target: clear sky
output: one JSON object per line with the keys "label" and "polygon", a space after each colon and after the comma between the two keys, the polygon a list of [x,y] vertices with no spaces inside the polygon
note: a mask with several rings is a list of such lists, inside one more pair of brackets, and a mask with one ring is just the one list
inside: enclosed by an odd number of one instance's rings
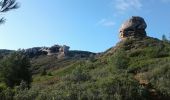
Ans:
{"label": "clear sky", "polygon": [[6,24],[0,25],[0,49],[12,49],[27,48],[39,46],[51,46],[55,44],[66,45],[70,46],[72,50],[83,50],[95,52],[101,52],[115,45],[119,41],[118,32],[121,25],[125,20],[132,16],[142,16],[146,21],[148,25],[147,31],[148,35],[157,38],[161,38],[162,34],[169,36],[170,30],[170,0],[16,0],[20,2],[21,7],[17,10],[11,11],[5,14],[1,15],[7,18]]}

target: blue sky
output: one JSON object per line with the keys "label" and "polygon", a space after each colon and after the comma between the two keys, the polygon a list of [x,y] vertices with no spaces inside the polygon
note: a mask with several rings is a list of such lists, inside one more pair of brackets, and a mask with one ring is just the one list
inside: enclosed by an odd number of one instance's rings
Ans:
{"label": "blue sky", "polygon": [[18,0],[21,6],[18,10],[11,11],[5,14],[0,14],[7,19],[6,23],[0,26],[0,49],[12,49],[27,48],[39,46],[51,46],[55,44],[66,45],[70,46],[72,50],[83,50],[95,52],[101,52],[115,45],[119,40],[119,29],[122,23],[127,19],[132,16],[140,16],[144,17],[148,25],[147,30],[148,36],[159,38],[164,34],[170,37],[170,12],[169,14],[170,6],[170,0],[43,0]]}

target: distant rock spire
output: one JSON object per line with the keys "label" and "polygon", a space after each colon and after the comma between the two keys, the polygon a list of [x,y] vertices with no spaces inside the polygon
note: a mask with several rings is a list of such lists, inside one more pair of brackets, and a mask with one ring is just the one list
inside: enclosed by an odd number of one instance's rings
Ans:
{"label": "distant rock spire", "polygon": [[129,37],[145,37],[146,35],[146,31],[145,30],[147,27],[147,25],[145,21],[142,17],[136,16],[132,16],[132,17],[123,23],[121,27],[119,32],[121,40],[122,39]]}

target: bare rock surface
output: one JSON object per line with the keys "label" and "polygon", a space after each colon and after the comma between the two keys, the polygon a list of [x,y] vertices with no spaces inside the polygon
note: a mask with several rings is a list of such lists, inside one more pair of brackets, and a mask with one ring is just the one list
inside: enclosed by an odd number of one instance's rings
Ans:
{"label": "bare rock surface", "polygon": [[71,47],[65,45],[61,46],[62,45],[54,45],[50,47],[35,47],[27,49],[24,49],[23,52],[31,57],[37,56],[40,55],[60,55],[64,56],[69,52],[69,48]]}
{"label": "bare rock surface", "polygon": [[142,17],[136,16],[132,16],[132,17],[123,23],[120,29],[119,34],[120,32],[120,37],[121,39],[129,37],[145,37],[146,35],[146,31],[145,30],[147,27],[147,25],[145,21]]}

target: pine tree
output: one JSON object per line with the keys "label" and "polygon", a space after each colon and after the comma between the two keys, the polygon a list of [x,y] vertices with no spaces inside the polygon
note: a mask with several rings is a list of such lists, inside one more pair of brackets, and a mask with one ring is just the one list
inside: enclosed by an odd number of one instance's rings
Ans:
{"label": "pine tree", "polygon": [[1,81],[5,83],[7,86],[12,87],[17,86],[15,85],[20,85],[21,81],[25,81],[28,84],[30,84],[31,80],[32,76],[31,78],[31,73],[30,69],[31,65],[29,60],[26,56],[19,52],[15,52],[11,54],[3,59],[0,64],[1,66],[0,73]]}
{"label": "pine tree", "polygon": [[[11,10],[19,8],[19,6],[18,2],[15,1],[17,0],[4,0],[0,1],[0,13],[5,13]],[[4,23],[6,19],[3,17],[1,18],[0,19],[0,24]]]}

